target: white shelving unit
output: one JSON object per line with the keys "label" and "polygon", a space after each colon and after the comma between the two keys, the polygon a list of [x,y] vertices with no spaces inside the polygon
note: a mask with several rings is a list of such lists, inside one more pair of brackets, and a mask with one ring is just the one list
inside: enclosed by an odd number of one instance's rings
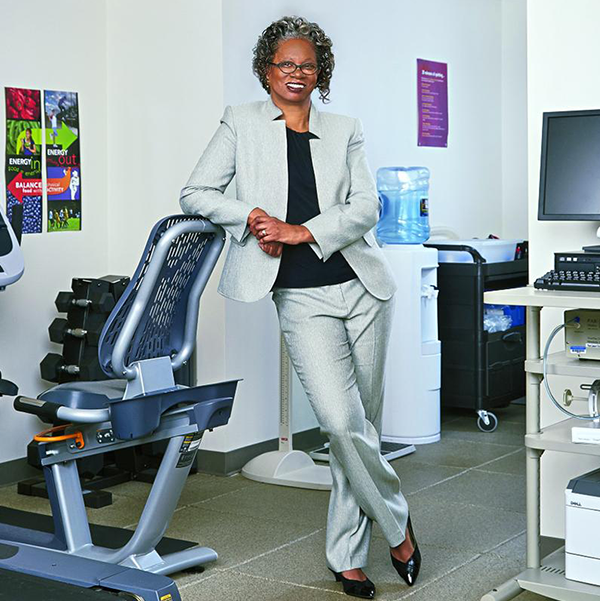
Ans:
{"label": "white shelving unit", "polygon": [[[526,590],[560,601],[600,601],[600,587],[565,579],[564,547],[544,558],[540,558],[540,458],[545,450],[600,456],[600,445],[576,444],[571,442],[571,428],[578,420],[568,419],[544,428],[540,429],[540,385],[542,381],[542,367],[540,337],[540,312],[545,307],[592,309],[600,309],[600,295],[589,293],[543,291],[529,286],[522,288],[485,292],[484,303],[525,306],[527,313],[527,350],[525,368],[527,375],[526,404],[526,433],[524,441],[526,452],[527,565],[525,570],[483,596],[481,601],[508,601]],[[549,356],[548,374],[582,377],[588,380],[600,377],[600,364],[572,359],[560,352]]]}

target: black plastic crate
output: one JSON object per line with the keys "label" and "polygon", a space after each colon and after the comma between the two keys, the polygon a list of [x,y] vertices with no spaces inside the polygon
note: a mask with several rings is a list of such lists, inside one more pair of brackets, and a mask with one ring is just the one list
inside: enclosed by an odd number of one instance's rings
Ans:
{"label": "black plastic crate", "polygon": [[441,393],[442,403],[446,406],[488,410],[508,405],[511,401],[524,396],[525,390],[524,362],[525,356],[525,326],[517,326],[505,331],[490,334],[483,332],[482,341],[476,341],[464,337],[448,338],[442,341],[442,388]]}
{"label": "black plastic crate", "polygon": [[441,401],[444,406],[472,409],[478,412],[506,406],[512,401],[525,395],[525,325],[517,325],[504,332],[489,333],[483,328],[484,307],[483,296],[485,291],[525,286],[528,282],[528,258],[498,263],[486,263],[479,253],[471,247],[427,244],[440,249],[465,250],[473,256],[474,263],[440,263],[438,269],[438,320],[442,357]]}

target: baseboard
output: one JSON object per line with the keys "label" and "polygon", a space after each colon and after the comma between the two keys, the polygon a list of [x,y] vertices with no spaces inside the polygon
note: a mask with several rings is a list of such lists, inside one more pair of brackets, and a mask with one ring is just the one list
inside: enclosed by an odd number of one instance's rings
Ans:
{"label": "baseboard", "polygon": [[[278,449],[278,438],[269,440],[227,452],[218,452],[200,449],[197,462],[198,471],[218,475],[231,475],[240,471],[247,462],[261,454]],[[321,434],[319,427],[293,434],[293,448],[299,450],[311,450],[320,446],[328,439]]]}
{"label": "baseboard", "polygon": [[0,486],[2,486],[15,483],[28,478],[40,477],[43,473],[41,471],[34,468],[29,465],[26,458],[18,459],[6,462],[0,464]]}
{"label": "baseboard", "polygon": [[[278,439],[274,439],[227,452],[220,452],[200,450],[197,459],[198,471],[219,475],[230,475],[240,471],[247,462],[258,455],[278,448]],[[30,466],[25,457],[0,464],[0,486],[12,484],[28,478],[41,477],[41,472]],[[300,450],[308,450],[316,448],[325,442],[326,438],[321,434],[319,428],[314,428],[293,435],[293,448]]]}

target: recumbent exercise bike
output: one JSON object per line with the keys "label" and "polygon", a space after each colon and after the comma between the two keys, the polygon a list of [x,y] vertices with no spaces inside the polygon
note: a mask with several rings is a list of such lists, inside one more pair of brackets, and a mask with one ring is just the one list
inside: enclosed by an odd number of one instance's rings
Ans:
{"label": "recumbent exercise bike", "polygon": [[[199,216],[178,215],[162,219],[153,229],[134,276],[106,322],[99,343],[99,360],[104,373],[115,379],[92,382],[69,382],[53,387],[34,399],[18,396],[13,403],[16,410],[39,416],[43,421],[67,423],[36,435],[39,459],[46,481],[55,526],[53,535],[0,523],[0,568],[88,588],[98,588],[145,601],[176,601],[181,598],[174,582],[166,575],[218,559],[214,550],[198,546],[162,556],[155,549],[168,527],[204,432],[228,423],[238,380],[188,388],[176,385],[173,373],[190,359],[195,346],[201,295],[224,246],[225,231]],[[118,550],[93,545],[76,465],[78,458],[167,439],[166,451],[137,526],[128,543]]]}

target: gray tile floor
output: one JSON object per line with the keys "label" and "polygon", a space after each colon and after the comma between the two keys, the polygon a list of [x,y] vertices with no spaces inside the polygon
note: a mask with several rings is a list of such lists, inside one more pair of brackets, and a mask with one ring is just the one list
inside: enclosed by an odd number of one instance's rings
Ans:
{"label": "gray tile floor", "polygon": [[[525,539],[524,458],[522,439],[524,432],[524,406],[514,405],[498,412],[499,428],[492,434],[479,433],[472,412],[445,412],[443,418],[443,437],[440,443],[419,447],[413,455],[393,461],[392,465],[401,478],[424,559],[423,568],[417,585],[410,589],[400,582],[389,561],[388,547],[379,530],[375,528],[367,573],[376,584],[379,600],[409,599],[413,601],[478,601],[484,593],[519,572],[524,564]],[[203,572],[179,574],[176,578],[184,601],[332,601],[343,598],[340,589],[324,566],[324,540],[328,493],[260,484],[248,481],[239,475],[227,478],[198,474],[190,477],[167,534],[197,541],[218,551],[220,558]],[[132,482],[113,488],[114,502],[110,507],[89,511],[90,522],[127,527],[134,526],[149,487],[144,483]],[[0,504],[33,511],[48,512],[47,501],[17,495],[14,487],[0,488]],[[542,601],[542,597],[524,592],[517,601]]]}

